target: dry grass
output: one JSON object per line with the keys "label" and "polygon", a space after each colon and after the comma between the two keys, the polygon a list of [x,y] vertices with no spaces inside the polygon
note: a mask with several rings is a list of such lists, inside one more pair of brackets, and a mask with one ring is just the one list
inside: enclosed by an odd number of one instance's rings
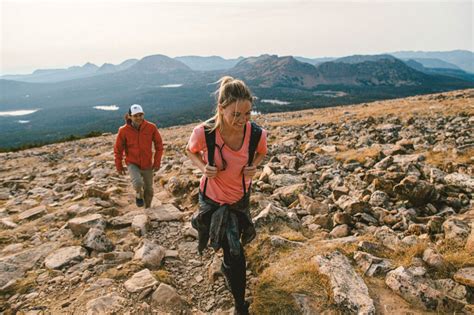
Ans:
{"label": "dry grass", "polygon": [[[317,267],[312,258],[318,255],[332,252],[337,250],[347,256],[352,256],[357,249],[357,242],[349,243],[327,242],[316,237],[306,241],[304,246],[283,250],[272,248],[268,240],[270,236],[267,231],[262,237],[262,233],[252,244],[247,252],[250,267],[258,277],[258,282],[253,291],[253,298],[252,311],[257,314],[291,314],[300,313],[292,294],[297,293],[306,295],[312,302],[312,307],[320,311],[330,308],[332,296],[327,277],[319,273]],[[297,232],[291,233],[287,231],[279,234],[289,239],[298,240],[302,235]]]}
{"label": "dry grass", "polygon": [[356,161],[362,164],[366,162],[367,158],[377,159],[381,152],[380,146],[377,145],[366,148],[356,149],[351,149],[341,152],[337,152],[335,155],[336,160],[347,162],[352,162]]}
{"label": "dry grass", "polygon": [[174,285],[174,280],[171,273],[163,269],[159,269],[161,270],[153,271],[152,272],[154,276],[155,276],[158,281],[171,285]]}
{"label": "dry grass", "polygon": [[474,266],[474,256],[465,249],[464,244],[450,240],[443,239],[437,247],[438,252],[441,254],[447,263],[457,269]]}
{"label": "dry grass", "polygon": [[463,152],[455,154],[451,150],[447,152],[438,152],[428,151],[418,152],[424,155],[426,159],[426,163],[444,169],[447,165],[451,163],[456,164],[473,164],[473,160],[471,159],[474,155],[474,148],[469,148]]}
{"label": "dry grass", "polygon": [[110,278],[116,280],[122,280],[130,278],[133,274],[143,269],[143,265],[140,263],[136,261],[130,261],[126,263],[120,266],[123,266],[119,269],[116,267],[111,268],[107,270],[100,275],[100,278]]}
{"label": "dry grass", "polygon": [[303,294],[311,298],[315,302],[315,306],[321,309],[327,308],[330,304],[330,296],[328,279],[319,273],[316,265],[307,257],[296,252],[281,259],[263,271],[255,288],[253,294],[254,299],[252,305],[253,312],[257,314],[294,314],[300,312],[296,305],[292,294],[296,293]]}
{"label": "dry grass", "polygon": [[406,267],[410,265],[414,257],[421,257],[423,253],[428,246],[428,242],[422,242],[410,247],[402,246],[398,247],[394,252],[390,250],[386,252],[384,256],[392,260],[396,266],[404,266]]}
{"label": "dry grass", "polygon": [[[315,123],[335,123],[345,121],[364,119],[370,117],[378,117],[382,116],[393,115],[403,119],[408,119],[413,117],[441,115],[444,116],[465,113],[469,115],[474,115],[474,108],[472,98],[433,99],[440,94],[431,94],[433,95],[416,96],[405,98],[380,101],[376,101],[369,103],[318,109],[305,110],[293,113],[277,114],[273,114],[267,115],[268,122],[264,124],[275,127],[282,126],[300,126]],[[473,89],[448,92],[443,94],[449,96],[465,93],[470,94],[474,93]]]}

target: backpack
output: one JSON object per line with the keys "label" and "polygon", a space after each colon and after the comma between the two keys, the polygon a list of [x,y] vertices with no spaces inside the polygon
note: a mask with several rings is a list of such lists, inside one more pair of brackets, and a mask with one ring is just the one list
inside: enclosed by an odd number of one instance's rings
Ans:
{"label": "backpack", "polygon": [[[251,131],[248,152],[248,160],[247,164],[249,167],[252,163],[255,155],[256,149],[261,137],[262,133],[262,128],[255,123],[251,121]],[[208,164],[215,167],[214,156],[216,143],[215,142],[215,138],[216,130],[209,130],[204,128],[205,133],[205,137],[208,153]],[[244,195],[246,192],[245,183],[245,179],[243,177],[242,179],[244,191]],[[208,179],[206,179],[203,192],[205,196],[205,193]],[[244,134],[244,138],[247,126],[247,125],[245,125]]]}

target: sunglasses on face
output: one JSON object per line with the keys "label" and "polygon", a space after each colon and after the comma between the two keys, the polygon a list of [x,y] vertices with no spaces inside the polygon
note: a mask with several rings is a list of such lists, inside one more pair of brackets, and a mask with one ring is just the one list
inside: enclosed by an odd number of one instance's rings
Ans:
{"label": "sunglasses on face", "polygon": [[139,114],[131,115],[136,118],[141,117],[145,116],[144,115],[143,113],[137,113]]}

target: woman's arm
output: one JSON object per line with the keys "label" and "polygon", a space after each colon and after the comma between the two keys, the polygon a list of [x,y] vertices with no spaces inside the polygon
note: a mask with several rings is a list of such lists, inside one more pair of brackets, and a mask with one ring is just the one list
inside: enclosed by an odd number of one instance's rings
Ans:
{"label": "woman's arm", "polygon": [[262,154],[257,152],[255,157],[251,166],[245,166],[243,170],[243,172],[244,176],[249,177],[253,177],[256,173],[257,168],[263,160],[265,158],[266,154]]}
{"label": "woman's arm", "polygon": [[201,156],[200,152],[194,153],[190,151],[188,146],[186,146],[186,154],[196,167],[198,167],[205,176],[209,178],[214,178],[217,174],[217,167],[214,167],[204,163]]}

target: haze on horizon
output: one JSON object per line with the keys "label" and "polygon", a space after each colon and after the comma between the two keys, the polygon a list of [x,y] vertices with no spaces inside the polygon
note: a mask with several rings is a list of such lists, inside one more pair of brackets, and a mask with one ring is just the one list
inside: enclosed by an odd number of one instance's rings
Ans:
{"label": "haze on horizon", "polygon": [[0,74],[12,74],[29,73],[37,69],[62,68],[91,62],[101,66],[104,62],[116,64],[130,58],[139,58],[154,54],[162,54],[172,57],[187,55],[209,56],[214,55],[230,58],[268,54],[303,56],[312,58],[329,56],[336,57],[357,54],[374,54],[406,50],[441,51],[461,49],[473,51],[473,2],[461,0],[441,1],[380,0],[310,1],[291,0],[187,1],[143,0],[139,2],[103,0],[65,0],[61,1],[27,0],[2,0],[0,4],[1,26],[1,47]]}

